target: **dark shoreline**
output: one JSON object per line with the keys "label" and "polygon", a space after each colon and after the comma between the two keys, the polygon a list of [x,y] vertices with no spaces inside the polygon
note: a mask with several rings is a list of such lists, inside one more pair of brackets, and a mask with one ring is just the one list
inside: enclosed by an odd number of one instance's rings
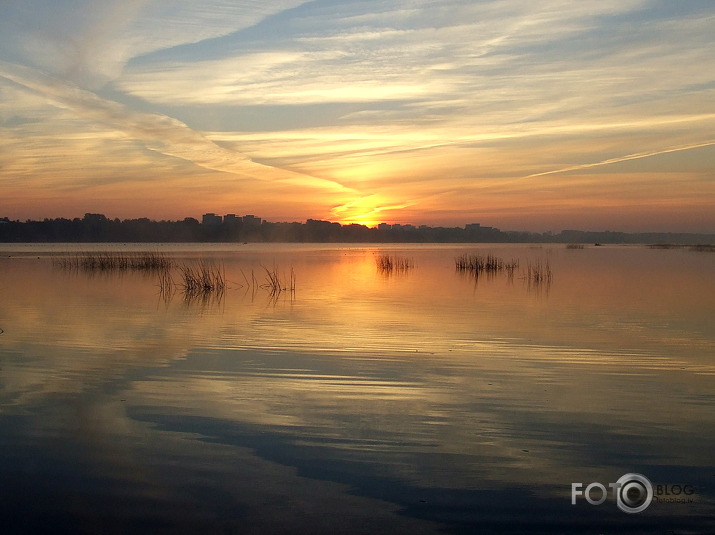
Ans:
{"label": "dark shoreline", "polygon": [[131,219],[110,219],[101,214],[86,214],[83,218],[67,219],[63,218],[21,221],[12,221],[7,218],[0,218],[0,243],[238,243],[249,242],[272,243],[546,243],[579,244],[645,244],[663,248],[687,246],[712,248],[715,243],[715,234],[656,232],[631,233],[612,231],[563,230],[558,233],[549,232],[503,231],[492,227],[470,224],[463,227],[437,227],[405,225],[382,225],[376,228],[355,224],[345,225],[327,221],[309,220],[304,223],[270,222],[257,219],[260,223],[248,223],[236,220],[207,224],[191,218],[175,221],[155,221],[147,218]]}

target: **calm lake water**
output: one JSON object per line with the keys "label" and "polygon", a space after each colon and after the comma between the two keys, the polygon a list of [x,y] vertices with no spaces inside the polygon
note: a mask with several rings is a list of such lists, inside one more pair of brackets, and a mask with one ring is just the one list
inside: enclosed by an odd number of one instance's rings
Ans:
{"label": "calm lake water", "polygon": [[[3,533],[713,533],[715,524],[715,253],[682,249],[659,250],[635,246],[568,249],[560,245],[212,245],[5,245],[0,245],[0,523]],[[69,251],[159,251],[184,264],[207,260],[223,267],[229,287],[222,293],[188,297],[180,289],[162,296],[156,273],[66,270],[53,264]],[[599,506],[572,494],[572,484],[613,483],[629,472],[646,476],[653,485],[652,503],[640,513],[622,512],[611,492]],[[455,257],[464,254],[491,254],[520,264],[513,274],[475,277],[455,270]],[[265,265],[286,280],[293,269],[296,290],[273,295],[264,287]],[[375,263],[379,253],[409,259],[413,266],[405,271],[380,272]],[[551,267],[553,281],[537,283],[524,279],[528,264]],[[592,486],[588,498],[600,502],[600,487]]]}

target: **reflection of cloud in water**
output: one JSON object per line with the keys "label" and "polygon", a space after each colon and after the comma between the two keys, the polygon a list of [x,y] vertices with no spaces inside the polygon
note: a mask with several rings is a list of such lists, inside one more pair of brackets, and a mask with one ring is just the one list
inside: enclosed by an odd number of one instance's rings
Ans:
{"label": "reflection of cloud in water", "polygon": [[[267,426],[293,442],[344,452],[338,456],[371,455],[377,467],[382,456],[392,456],[394,475],[413,480],[439,482],[443,487],[469,488],[481,480],[500,480],[525,462],[523,448],[541,452],[538,459],[528,459],[528,474],[520,473],[514,483],[574,469],[582,459],[570,458],[563,446],[583,444],[578,437],[552,431],[574,423],[632,430],[620,433],[622,438],[648,442],[658,435],[649,429],[674,410],[671,400],[652,401],[650,391],[663,381],[654,374],[649,385],[632,385],[632,376],[618,373],[630,367],[621,361],[639,355],[613,354],[614,365],[598,363],[587,354],[564,367],[564,359],[544,348],[494,346],[453,353],[450,358],[411,353],[361,356],[326,353],[322,355],[280,351],[226,350],[199,351],[176,364],[164,381],[137,381],[136,392],[147,406],[171,407],[170,414],[201,418],[201,414],[254,427]],[[678,417],[676,425],[685,436],[693,434],[708,417],[705,406]],[[673,453],[670,444],[651,444],[651,454],[667,459]],[[583,380],[583,365],[602,368]],[[610,388],[616,391],[603,400],[601,393]],[[461,465],[470,458],[473,465],[468,471]],[[430,472],[428,459],[438,462]]]}
{"label": "reflection of cloud in water", "polygon": [[[313,533],[356,533],[373,524],[377,533],[402,532],[433,533],[436,529],[430,524],[398,515],[396,506],[385,501],[352,495],[346,485],[302,477],[292,468],[256,456],[249,448],[199,442],[196,433],[167,431],[126,416],[120,403],[91,405],[90,424],[72,427],[76,414],[62,414],[62,408],[55,413],[58,425],[54,434],[43,421],[41,429],[23,429],[24,433],[43,433],[21,450],[10,450],[6,459],[19,471],[25,471],[24,477],[13,485],[13,496],[8,500],[23,505],[10,516],[2,514],[10,533],[15,522],[72,530],[90,521],[94,530],[140,531],[158,526],[173,533],[244,532],[258,526],[273,533],[289,533],[301,526]],[[34,465],[51,467],[51,474],[31,469],[28,459]],[[7,427],[7,420],[0,414],[0,423]],[[5,439],[24,440],[24,435]]]}

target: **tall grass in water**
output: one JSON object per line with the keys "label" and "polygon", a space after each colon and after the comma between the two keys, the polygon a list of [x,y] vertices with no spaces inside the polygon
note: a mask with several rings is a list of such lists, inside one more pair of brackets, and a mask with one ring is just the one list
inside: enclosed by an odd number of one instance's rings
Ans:
{"label": "tall grass in water", "polygon": [[[202,260],[194,264],[182,264],[178,266],[178,274],[175,280],[171,270],[167,269],[159,273],[158,285],[160,294],[166,301],[170,301],[176,291],[181,292],[186,302],[200,302],[204,305],[214,301],[220,302],[228,288],[228,283],[223,266]],[[296,290],[296,276],[292,267],[287,275],[281,275],[277,268],[269,269],[262,265],[266,277],[260,281],[252,270],[249,277],[241,271],[246,284],[231,282],[239,287],[244,287],[251,290],[255,293],[257,289],[267,290],[270,300],[277,300],[281,294],[288,293],[293,296]]]}
{"label": "tall grass in water", "polygon": [[513,259],[509,262],[506,262],[502,259],[491,254],[486,255],[470,254],[464,254],[454,260],[457,271],[467,272],[477,277],[483,273],[490,274],[494,274],[506,271],[512,277],[514,272],[519,266],[519,261]]}
{"label": "tall grass in water", "polygon": [[548,260],[542,264],[541,260],[538,260],[533,263],[529,262],[527,266],[526,273],[524,277],[528,283],[538,285],[543,283],[550,284],[554,278]]}
{"label": "tall grass in water", "polygon": [[652,249],[675,249],[687,247],[684,245],[676,244],[662,243],[658,243],[656,244],[651,244],[649,247]]}
{"label": "tall grass in water", "polygon": [[221,302],[227,286],[223,267],[204,261],[200,261],[196,264],[182,264],[178,266],[178,282],[174,278],[171,269],[167,268],[160,271],[158,283],[160,296],[168,303],[172,299],[175,292],[180,291],[187,303],[200,302],[205,305],[213,301]]}
{"label": "tall grass in water", "polygon": [[223,292],[226,287],[225,277],[222,267],[204,261],[200,261],[195,265],[182,264],[179,268],[181,279],[180,285],[181,289],[187,293],[196,294],[218,292]]}
{"label": "tall grass in water", "polygon": [[679,244],[672,244],[663,243],[659,244],[651,244],[649,247],[652,249],[687,249],[691,251],[700,252],[715,252],[715,245],[709,244],[697,244],[693,245]]}
{"label": "tall grass in water", "polygon": [[172,267],[173,261],[167,256],[158,252],[130,253],[105,251],[107,252],[83,252],[59,258],[54,261],[55,265],[63,269],[91,272],[104,271],[125,271],[129,270],[142,271],[159,271],[168,269]]}
{"label": "tall grass in water", "polygon": [[[275,267],[271,270],[264,266],[262,266],[265,272],[265,282],[259,286],[269,292],[269,297],[277,299],[283,292],[288,292],[291,296],[295,294],[296,286],[296,280],[295,273],[292,267],[288,275],[281,277],[278,271]],[[252,273],[252,280],[256,280]]]}
{"label": "tall grass in water", "polygon": [[169,268],[159,271],[159,280],[158,284],[160,291],[160,295],[166,300],[170,299],[173,294],[176,287],[176,284],[171,273],[171,270]]}
{"label": "tall grass in water", "polygon": [[389,273],[394,271],[401,272],[406,272],[414,267],[413,261],[409,258],[397,256],[392,256],[388,254],[379,254],[375,258],[377,268],[380,272]]}
{"label": "tall grass in water", "polygon": [[553,274],[548,260],[545,262],[538,260],[528,263],[525,269],[520,267],[519,260],[512,259],[511,261],[507,262],[502,259],[491,254],[486,255],[472,254],[463,254],[455,259],[455,264],[457,271],[466,273],[477,279],[483,274],[493,276],[503,272],[507,273],[510,280],[513,279],[515,272],[519,271],[522,279],[526,281],[530,286],[537,286],[542,284],[549,285],[553,279]]}

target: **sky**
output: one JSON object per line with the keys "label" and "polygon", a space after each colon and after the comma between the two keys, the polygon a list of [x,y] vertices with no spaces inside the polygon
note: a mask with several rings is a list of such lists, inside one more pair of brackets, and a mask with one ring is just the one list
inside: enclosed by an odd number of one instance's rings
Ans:
{"label": "sky", "polygon": [[112,218],[184,219],[208,212],[258,215],[270,221],[303,221],[307,218],[372,225],[381,222],[441,226],[479,223],[507,230],[556,231],[564,229],[639,231],[715,232],[715,3],[710,0],[539,0],[252,0],[0,0],[0,217],[24,220],[103,213]]}

